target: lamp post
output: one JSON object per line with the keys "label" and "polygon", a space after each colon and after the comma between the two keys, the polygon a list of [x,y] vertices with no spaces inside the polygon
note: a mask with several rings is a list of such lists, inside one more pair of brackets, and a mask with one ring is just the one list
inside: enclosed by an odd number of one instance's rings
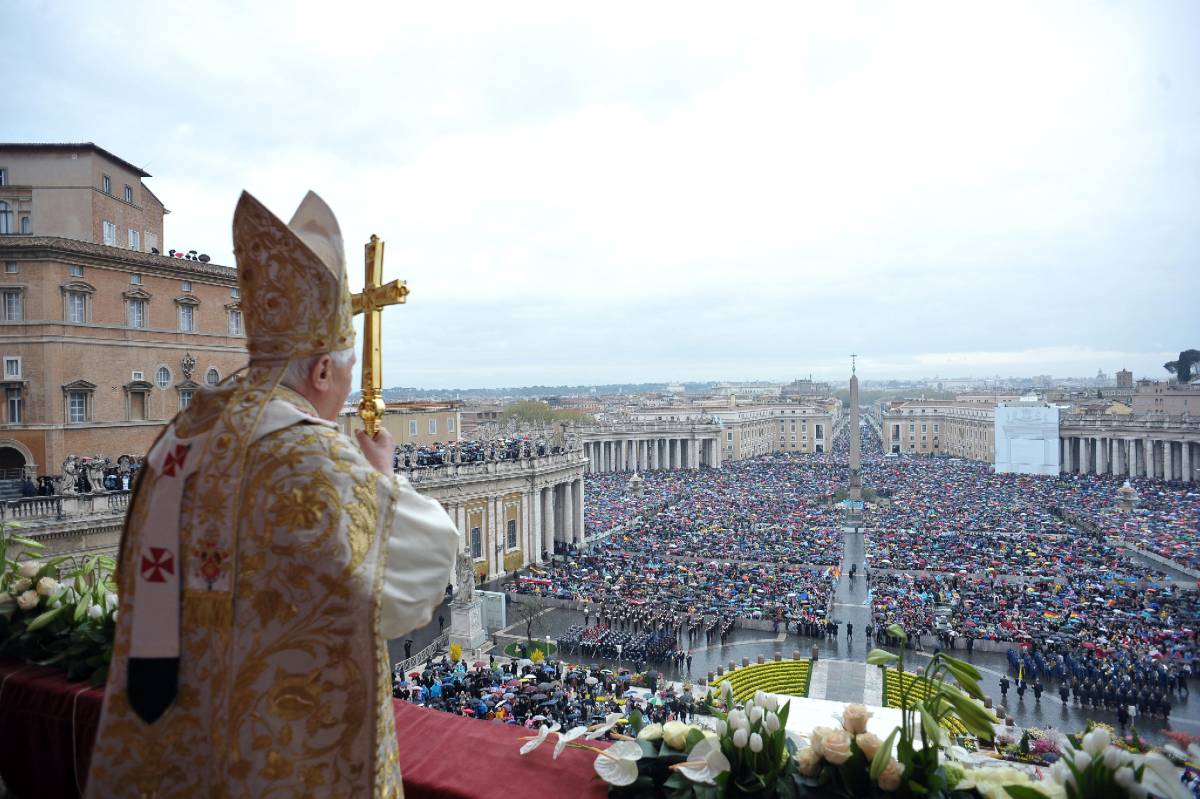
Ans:
{"label": "lamp post", "polygon": [[544,661],[547,665],[549,664],[550,652],[551,637],[548,633],[545,637],[545,649],[544,653],[545,657]]}
{"label": "lamp post", "polygon": [[620,643],[616,645],[617,657],[617,669],[618,677],[621,669],[620,664],[623,647]]}

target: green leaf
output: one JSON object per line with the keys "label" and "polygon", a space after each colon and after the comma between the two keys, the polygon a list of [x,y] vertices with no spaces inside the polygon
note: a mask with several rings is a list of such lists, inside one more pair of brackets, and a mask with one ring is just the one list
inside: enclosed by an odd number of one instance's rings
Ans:
{"label": "green leaf", "polygon": [[884,666],[892,664],[898,659],[896,655],[881,649],[876,648],[871,650],[866,657],[866,663],[870,665],[879,666]]}
{"label": "green leaf", "polygon": [[925,741],[928,748],[930,746],[937,747],[940,740],[940,731],[939,726],[924,701],[919,707],[919,714]]}
{"label": "green leaf", "polygon": [[30,622],[26,630],[28,632],[32,632],[44,627],[53,621],[65,611],[69,608],[65,605],[60,605],[59,607],[45,612],[38,616]]}
{"label": "green leaf", "polygon": [[872,781],[877,781],[880,774],[886,766],[892,755],[893,745],[896,737],[899,732],[898,726],[889,735],[880,746],[871,762],[870,771],[870,776]]}
{"label": "green leaf", "polygon": [[898,624],[891,624],[886,631],[887,635],[898,639],[902,642],[907,642],[907,636],[903,628]]}
{"label": "green leaf", "polygon": [[27,548],[40,551],[45,548],[44,544],[36,540],[22,536],[13,535],[9,539],[10,544],[14,543],[19,544]]}
{"label": "green leaf", "polygon": [[1045,794],[1034,788],[1023,785],[1005,785],[1003,789],[1014,799],[1045,799]]}
{"label": "green leaf", "polygon": [[76,604],[73,616],[73,621],[77,623],[86,615],[88,607],[86,602],[81,601]]}
{"label": "green leaf", "polygon": [[978,669],[968,662],[952,656],[943,654],[943,659],[949,667],[960,670],[976,681],[980,680],[982,676]]}
{"label": "green leaf", "polygon": [[704,733],[699,729],[691,729],[688,734],[685,740],[685,750],[690,752],[692,748],[704,738]]}

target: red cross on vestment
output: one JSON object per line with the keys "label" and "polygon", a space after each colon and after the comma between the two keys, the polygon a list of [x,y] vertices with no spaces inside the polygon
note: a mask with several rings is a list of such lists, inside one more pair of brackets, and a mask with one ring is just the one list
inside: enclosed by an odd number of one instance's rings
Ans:
{"label": "red cross on vestment", "polygon": [[166,456],[164,463],[162,472],[164,476],[175,477],[177,468],[182,469],[186,460],[187,455],[190,449],[190,445],[179,444],[175,446],[174,450]]}
{"label": "red cross on vestment", "polygon": [[141,575],[147,582],[166,582],[166,575],[174,575],[174,562],[172,553],[167,548],[155,547],[148,547],[148,555],[144,552],[142,556],[140,569]]}

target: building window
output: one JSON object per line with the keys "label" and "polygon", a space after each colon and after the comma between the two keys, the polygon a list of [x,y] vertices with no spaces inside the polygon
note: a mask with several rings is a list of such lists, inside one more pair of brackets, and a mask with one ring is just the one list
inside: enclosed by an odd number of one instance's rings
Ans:
{"label": "building window", "polygon": [[132,273],[130,277],[130,283],[133,285],[141,285],[143,281],[142,279],[142,275],[138,273]]}
{"label": "building window", "polygon": [[166,366],[161,366],[156,370],[155,379],[156,385],[161,389],[165,389],[169,386],[171,378],[170,370]]}
{"label": "building window", "polygon": [[921,427],[921,432],[924,434],[928,432],[927,429],[927,424],[922,422]]}
{"label": "building window", "polygon": [[220,378],[218,370],[214,368],[211,368],[206,371],[205,381],[208,386],[215,386],[219,384]]}
{"label": "building window", "polygon": [[128,323],[131,328],[146,328],[146,301],[141,299],[130,299],[128,302]]}
{"label": "building window", "polygon": [[241,335],[243,331],[242,328],[242,315],[240,310],[229,310],[229,335]]}
{"label": "building window", "polygon": [[447,433],[453,433],[455,430],[455,421],[453,417],[447,417],[446,423],[446,427]]}
{"label": "building window", "polygon": [[21,379],[21,358],[18,356],[4,356],[4,375],[5,379]]}
{"label": "building window", "polygon": [[116,225],[113,223],[106,220],[102,221],[103,239],[103,244],[110,246],[115,246],[116,242]]}
{"label": "building window", "polygon": [[939,431],[940,425],[936,423],[933,426],[933,433],[938,435]]}
{"label": "building window", "polygon": [[157,252],[158,248],[158,241],[157,234],[150,231],[145,231],[146,252]]}
{"label": "building window", "polygon": [[908,428],[909,433],[911,433],[915,432],[915,423],[909,423]]}
{"label": "building window", "polygon": [[180,405],[180,409],[182,410],[187,408],[190,404],[193,398],[194,391],[190,389],[183,389],[179,391]]}
{"label": "building window", "polygon": [[21,234],[27,235],[31,234],[31,218],[26,215],[21,217],[20,226],[20,230]]}
{"label": "building window", "polygon": [[430,435],[437,435],[437,423],[436,419],[428,419],[428,431]]}
{"label": "building window", "polygon": [[181,286],[182,291],[187,292],[192,292],[193,286],[191,281],[182,281]]}
{"label": "building window", "polygon": [[22,393],[20,388],[12,387],[7,389],[7,422],[10,424],[17,424],[21,423],[23,418]]}
{"label": "building window", "polygon": [[417,421],[409,421],[409,434],[412,438],[418,435]]}
{"label": "building window", "polygon": [[194,329],[194,307],[191,305],[179,305],[179,328],[181,332],[192,332]]}
{"label": "building window", "polygon": [[107,175],[102,175],[102,192],[106,194],[111,194],[111,178]]}
{"label": "building window", "polygon": [[517,546],[517,522],[514,520],[507,520],[507,549],[515,549]]}
{"label": "building window", "polygon": [[84,323],[86,320],[86,293],[75,291],[69,291],[67,294],[67,321],[74,323]]}
{"label": "building window", "polygon": [[0,200],[0,235],[11,234],[12,216],[12,212],[8,203]]}
{"label": "building window", "polygon": [[231,290],[231,297],[234,299],[240,299],[240,289],[237,287],[233,287]]}
{"label": "building window", "polygon": [[132,204],[133,202],[133,190],[131,186],[125,184],[124,189],[124,198],[125,202]]}
{"label": "building window", "polygon": [[21,291],[17,290],[3,291],[4,299],[4,321],[22,321],[23,317],[23,295]]}
{"label": "building window", "polygon": [[68,393],[68,421],[72,423],[82,423],[88,421],[88,393],[80,391],[73,391]]}
{"label": "building window", "polygon": [[733,432],[728,430],[727,435],[727,442],[732,442],[733,440]]}
{"label": "building window", "polygon": [[140,250],[140,234],[138,230],[132,229],[128,229],[128,243],[129,249],[136,250]]}
{"label": "building window", "polygon": [[5,168],[0,168],[0,187],[7,185],[7,172]]}
{"label": "building window", "polygon": [[17,274],[19,271],[19,267],[17,262],[10,261],[5,263],[5,274]]}
{"label": "building window", "polygon": [[471,552],[473,559],[478,560],[482,559],[483,555],[481,531],[480,527],[472,527],[470,535]]}
{"label": "building window", "polygon": [[84,268],[79,265],[70,265],[69,272],[72,277],[82,277],[84,273]]}

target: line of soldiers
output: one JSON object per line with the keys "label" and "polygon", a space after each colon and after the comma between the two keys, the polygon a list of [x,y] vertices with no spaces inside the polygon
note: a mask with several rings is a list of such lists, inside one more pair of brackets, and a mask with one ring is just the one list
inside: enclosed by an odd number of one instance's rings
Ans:
{"label": "line of soldiers", "polygon": [[477,463],[525,459],[560,454],[564,451],[561,446],[542,441],[535,441],[525,438],[508,438],[489,441],[463,441],[444,444],[437,442],[431,445],[415,446],[409,443],[396,447],[393,463],[394,469],[409,468],[436,468],[444,465]]}

